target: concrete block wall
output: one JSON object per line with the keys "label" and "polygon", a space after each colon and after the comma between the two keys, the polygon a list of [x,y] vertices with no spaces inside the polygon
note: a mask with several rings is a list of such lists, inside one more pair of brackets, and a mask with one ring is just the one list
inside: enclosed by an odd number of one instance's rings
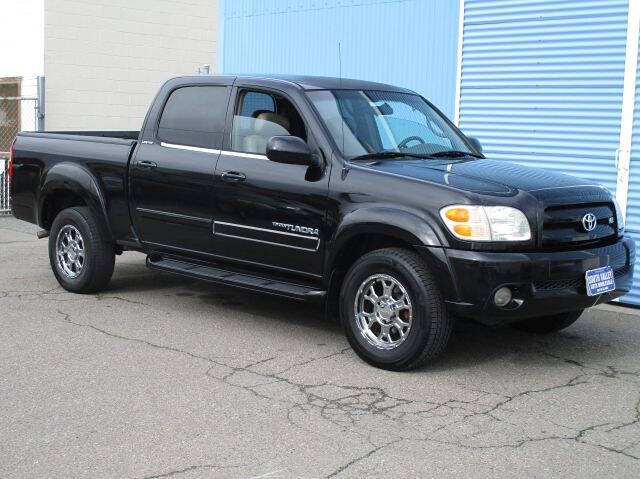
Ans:
{"label": "concrete block wall", "polygon": [[175,75],[193,74],[205,64],[211,65],[211,72],[215,71],[217,44],[217,0],[45,0],[44,15],[44,68],[46,79],[46,130],[93,129],[139,129],[157,88],[166,80]]}

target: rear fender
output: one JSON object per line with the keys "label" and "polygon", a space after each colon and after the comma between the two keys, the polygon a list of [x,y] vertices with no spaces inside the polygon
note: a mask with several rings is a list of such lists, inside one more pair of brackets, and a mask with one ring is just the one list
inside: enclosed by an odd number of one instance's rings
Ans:
{"label": "rear fender", "polygon": [[110,238],[113,238],[112,232],[108,219],[106,198],[96,178],[90,171],[79,165],[68,162],[62,162],[53,166],[45,175],[40,190],[40,195],[38,201],[38,224],[42,226],[43,220],[43,210],[46,203],[52,196],[61,191],[68,191],[80,197],[98,218],[101,218]]}

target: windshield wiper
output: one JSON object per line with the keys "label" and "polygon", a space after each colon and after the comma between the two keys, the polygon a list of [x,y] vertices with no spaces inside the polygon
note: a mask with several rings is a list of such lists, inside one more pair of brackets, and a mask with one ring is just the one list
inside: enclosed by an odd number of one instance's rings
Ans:
{"label": "windshield wiper", "polygon": [[430,154],[433,157],[464,157],[469,156],[477,158],[482,158],[481,156],[473,153],[457,150],[446,150]]}
{"label": "windshield wiper", "polygon": [[375,159],[385,159],[401,157],[407,156],[408,157],[424,159],[432,159],[435,157],[433,155],[419,154],[406,152],[392,151],[380,151],[380,152],[365,154],[354,157],[349,159],[351,161],[355,161]]}

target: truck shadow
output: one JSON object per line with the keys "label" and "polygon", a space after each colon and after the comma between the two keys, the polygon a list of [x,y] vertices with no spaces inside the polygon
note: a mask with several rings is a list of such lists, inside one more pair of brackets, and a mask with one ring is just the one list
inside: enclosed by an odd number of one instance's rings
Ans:
{"label": "truck shadow", "polygon": [[[449,346],[439,359],[414,372],[421,374],[439,371],[474,368],[480,365],[507,361],[512,364],[523,366],[541,365],[541,359],[546,358],[545,367],[555,363],[559,366],[593,364],[609,364],[625,354],[625,348],[615,346],[619,343],[640,342],[640,329],[623,329],[616,313],[602,310],[594,310],[585,314],[577,323],[566,330],[546,336],[520,332],[508,327],[487,327],[472,321],[457,319]],[[275,328],[288,327],[301,329],[302,336],[305,328],[324,331],[328,340],[347,345],[340,325],[337,320],[325,317],[323,306],[318,304],[300,303],[285,299],[199,281],[146,269],[143,264],[126,263],[118,266],[117,272],[106,294],[121,294],[159,291],[162,295],[174,297],[177,302],[193,302],[197,299],[204,308],[212,307],[233,310],[234,314],[250,315],[253,322],[270,323]],[[363,367],[369,367],[362,362]]]}
{"label": "truck shadow", "polygon": [[[584,363],[597,362],[601,359],[610,359],[610,350],[598,358],[598,351],[604,351],[596,346],[598,342],[603,349],[610,345],[601,343],[597,337],[589,337],[581,332],[578,325],[568,330],[545,336],[517,331],[508,326],[488,327],[470,320],[457,320],[448,348],[444,354],[431,365],[427,365],[423,370],[438,371],[474,367],[480,364],[506,361],[514,365],[535,366],[541,364],[541,358],[551,359],[561,365],[568,363],[580,366]],[[598,333],[592,330],[591,334]]]}
{"label": "truck shadow", "polygon": [[[441,357],[410,374],[426,374],[433,372],[481,367],[499,363],[504,367],[505,362],[521,369],[533,367],[557,367],[616,364],[616,359],[626,354],[624,348],[616,348],[616,337],[628,344],[628,331],[611,328],[607,321],[593,321],[593,313],[586,313],[584,318],[568,329],[551,335],[539,335],[521,332],[507,326],[489,327],[470,320],[457,319],[448,349]],[[206,304],[227,307],[253,316],[278,327],[302,328],[301,335],[305,334],[303,329],[322,330],[328,335],[327,340],[348,345],[338,319],[325,318],[323,310],[319,305],[306,304],[212,285],[197,285],[197,290],[202,292],[197,297]],[[355,358],[364,367],[371,367]],[[608,313],[602,311],[596,311],[597,315]],[[638,333],[636,342],[640,342],[640,333]],[[314,344],[308,346],[313,349]]]}

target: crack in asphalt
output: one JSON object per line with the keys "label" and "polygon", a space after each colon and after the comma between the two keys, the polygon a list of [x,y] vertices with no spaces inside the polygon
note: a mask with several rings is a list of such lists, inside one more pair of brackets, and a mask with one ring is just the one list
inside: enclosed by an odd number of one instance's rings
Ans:
{"label": "crack in asphalt", "polygon": [[[532,444],[557,441],[576,444],[619,457],[619,461],[640,461],[640,372],[598,362],[581,351],[573,354],[560,354],[543,341],[531,340],[524,349],[502,344],[503,351],[532,354],[560,368],[562,379],[529,386],[531,378],[519,379],[514,388],[498,392],[459,381],[451,391],[423,391],[434,396],[416,398],[414,393],[391,393],[390,386],[352,375],[340,381],[304,379],[307,371],[333,367],[333,361],[358,361],[351,349],[340,344],[339,349],[328,352],[310,351],[298,358],[285,355],[257,355],[213,356],[96,326],[82,313],[70,313],[62,310],[85,306],[86,302],[119,302],[125,305],[154,307],[127,294],[113,294],[117,289],[94,295],[72,295],[58,286],[32,290],[32,282],[26,288],[0,291],[0,300],[41,301],[54,304],[63,323],[76,328],[83,328],[117,341],[125,341],[186,358],[202,368],[206,381],[216,381],[249,394],[258,399],[281,407],[273,414],[280,414],[287,424],[309,435],[335,440],[336,436],[355,440],[359,446],[351,454],[343,453],[325,469],[326,478],[353,475],[355,466],[383,457],[389,448],[401,442],[413,443],[425,448],[444,445],[464,450],[519,449]],[[191,474],[229,474],[230,470],[254,467],[279,459],[274,451],[273,457],[250,464],[215,464],[207,461],[179,464],[169,463],[168,470],[138,477],[142,479],[168,478]],[[572,418],[570,408],[573,394],[598,400],[603,409],[600,415]],[[609,409],[597,395],[608,389],[618,401]],[[26,277],[7,278],[6,288],[16,281],[24,282]],[[0,244],[28,243],[36,240],[0,241]],[[557,411],[564,407],[568,412],[551,416],[547,410]],[[281,469],[255,477],[273,477]],[[209,294],[206,298],[223,299],[225,294],[216,296]],[[159,288],[172,288],[175,284],[167,284]],[[621,317],[621,311],[611,315]]]}
{"label": "crack in asphalt", "polygon": [[344,472],[349,468],[354,465],[370,457],[383,448],[398,442],[399,441],[393,441],[393,442],[383,445],[374,448],[364,454],[353,459],[349,461],[345,464],[341,466],[326,476],[326,479],[329,479],[338,475]]}
{"label": "crack in asphalt", "polygon": [[34,240],[29,240],[19,241],[21,240],[13,241],[0,241],[0,245],[17,244],[28,242],[35,242],[38,240],[36,239]]}
{"label": "crack in asphalt", "polygon": [[[83,295],[70,293],[58,286],[45,291],[31,290],[10,290],[0,291],[0,299],[13,298],[23,299],[28,298],[44,299],[48,301],[63,302],[71,302],[90,301],[95,300],[99,301],[108,300],[116,300],[122,302],[150,307],[153,305],[140,301],[130,299],[122,296],[104,293]],[[57,296],[63,296],[59,299]]]}
{"label": "crack in asphalt", "polygon": [[63,316],[63,321],[76,326],[89,328],[95,331],[113,338],[133,342],[140,343],[155,348],[182,354],[195,359],[203,360],[209,362],[216,362],[211,358],[195,354],[188,351],[173,347],[164,345],[160,345],[152,342],[137,338],[133,338],[110,332],[87,323],[78,323],[71,320],[71,315],[58,309],[57,313]]}
{"label": "crack in asphalt", "polygon": [[177,469],[162,473],[140,477],[139,479],[157,479],[170,477],[194,471],[201,470],[206,470],[217,469],[219,466],[208,464],[201,465],[193,465],[185,467],[181,469]]}
{"label": "crack in asphalt", "polygon": [[[334,477],[352,465],[371,456],[383,448],[400,440],[409,440],[450,445],[466,449],[520,448],[531,443],[554,440],[577,442],[636,460],[640,457],[628,450],[638,445],[635,441],[624,447],[617,447],[595,439],[590,433],[601,432],[610,433],[621,429],[638,426],[640,422],[640,397],[635,406],[635,416],[631,421],[598,423],[579,429],[545,420],[546,426],[554,426],[560,433],[541,432],[537,434],[521,430],[525,421],[509,421],[497,414],[515,413],[509,406],[518,401],[525,401],[531,396],[542,395],[565,388],[588,386],[595,377],[618,381],[633,381],[635,386],[640,376],[637,372],[620,370],[611,366],[597,368],[585,365],[573,359],[542,351],[537,353],[582,369],[580,373],[559,384],[520,391],[512,395],[503,395],[476,389],[470,390],[478,394],[472,401],[453,397],[443,401],[432,401],[401,398],[391,395],[383,387],[369,386],[340,385],[328,381],[307,384],[295,381],[283,375],[295,368],[343,355],[351,350],[347,347],[333,353],[300,361],[276,372],[261,372],[257,368],[278,358],[272,356],[240,365],[231,364],[237,357],[209,357],[178,348],[107,331],[92,324],[73,321],[69,313],[58,310],[64,321],[76,326],[89,328],[113,338],[133,342],[183,355],[210,364],[204,373],[207,377],[250,393],[258,398],[287,405],[286,418],[292,426],[313,434],[321,434],[317,429],[304,423],[313,415],[340,430],[355,433],[365,438],[372,447],[363,455],[351,460],[326,477]],[[504,440],[498,442],[478,444],[490,430],[482,428],[491,422],[503,425]],[[380,444],[370,439],[372,429],[367,423],[368,417],[378,417],[374,428],[379,428],[384,423],[389,437]],[[286,386],[287,390],[279,396],[268,390],[273,385]],[[467,427],[477,428],[474,433],[459,433]]]}
{"label": "crack in asphalt", "polygon": [[150,307],[151,305],[147,303],[140,301],[133,300],[121,296],[104,294],[99,294],[91,296],[99,301],[112,299],[131,304],[141,305]]}
{"label": "crack in asphalt", "polygon": [[[257,357],[250,360],[242,356],[212,356],[198,353],[182,348],[120,333],[83,321],[75,320],[75,315],[57,308],[57,312],[66,324],[86,328],[115,340],[126,341],[184,356],[205,365],[204,374],[206,378],[246,392],[261,400],[280,404],[283,408],[283,417],[291,426],[310,434],[330,437],[337,432],[357,435],[366,449],[333,469],[326,477],[330,478],[348,473],[351,467],[374,456],[393,444],[404,441],[445,445],[474,450],[510,448],[521,448],[529,444],[547,441],[569,441],[592,447],[636,461],[640,458],[640,370],[626,370],[610,365],[587,363],[546,350],[543,343],[526,351],[575,369],[574,373],[556,384],[525,389],[509,394],[475,388],[463,383],[456,383],[457,389],[438,399],[410,398],[392,394],[385,388],[378,385],[339,384],[332,381],[305,382],[295,373],[311,366],[325,367],[338,357],[354,358],[351,348],[345,347],[317,356],[306,356],[297,360],[280,356]],[[607,386],[632,387],[636,398],[629,418],[616,417],[589,425],[585,419],[578,425],[554,421],[547,417],[536,417],[533,425],[528,422],[536,413],[532,408],[535,401],[557,400],[556,391],[592,387],[597,381],[604,381]],[[148,303],[117,294],[73,295],[58,286],[42,290],[0,290],[0,299],[43,300],[58,303],[88,301],[116,301],[133,305],[151,307]],[[145,476],[141,479],[165,478],[200,471],[257,465],[233,465],[195,464]],[[510,349],[517,353],[522,352],[515,348]]]}
{"label": "crack in asphalt", "polygon": [[[217,470],[236,469],[253,466],[252,467],[261,465],[269,461],[262,461],[255,464],[220,465],[214,464],[203,464],[186,466],[178,469],[174,469],[166,472],[149,475],[136,477],[135,479],[157,479],[166,478],[201,470]],[[266,478],[273,476],[265,475],[257,476],[255,478],[262,477]],[[274,472],[280,472],[279,470]],[[267,474],[273,474],[272,472]]]}

